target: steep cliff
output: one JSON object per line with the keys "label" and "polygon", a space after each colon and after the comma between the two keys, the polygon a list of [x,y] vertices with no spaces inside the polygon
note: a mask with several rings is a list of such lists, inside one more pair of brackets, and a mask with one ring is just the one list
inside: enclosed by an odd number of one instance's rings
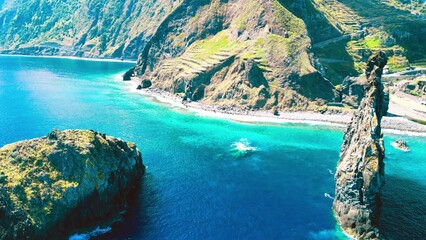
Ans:
{"label": "steep cliff", "polygon": [[7,145],[0,149],[0,239],[28,239],[56,239],[64,238],[69,231],[97,223],[116,216],[126,202],[126,197],[130,190],[139,180],[144,171],[140,152],[134,144],[125,142],[93,131],[53,131],[46,137]]}
{"label": "steep cliff", "polygon": [[368,84],[366,88],[364,97],[361,103],[358,111],[354,116],[350,125],[345,133],[341,151],[341,157],[338,163],[335,176],[336,186],[336,194],[333,206],[335,216],[344,231],[351,236],[361,239],[372,239],[380,237],[377,227],[377,223],[379,219],[381,203],[380,197],[380,193],[384,183],[384,154],[383,136],[381,132],[381,120],[383,115],[387,108],[384,97],[383,85],[381,81],[381,77],[383,69],[387,62],[387,57],[384,52],[380,51],[370,57],[367,63],[366,74]]}
{"label": "steep cliff", "polygon": [[0,48],[5,53],[57,55],[136,59],[161,22],[173,9],[178,0],[147,0],[143,1],[129,0],[86,0],[82,1],[74,0],[65,1],[57,0],[48,1],[42,0],[5,0],[5,2],[0,1],[0,36]]}
{"label": "steep cliff", "polygon": [[245,109],[270,109],[274,107],[285,110],[291,109],[316,110],[326,102],[335,100],[336,94],[333,85],[312,66],[313,59],[309,51],[311,44],[304,22],[285,8],[281,1],[275,0],[185,0],[163,21],[140,55],[135,71],[140,78],[151,80],[154,87],[179,94],[189,99],[214,104]]}

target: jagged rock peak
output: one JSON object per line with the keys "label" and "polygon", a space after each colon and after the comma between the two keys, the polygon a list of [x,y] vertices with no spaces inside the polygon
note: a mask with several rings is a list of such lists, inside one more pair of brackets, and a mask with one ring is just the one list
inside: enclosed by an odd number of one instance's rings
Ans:
{"label": "jagged rock peak", "polygon": [[335,177],[336,185],[336,195],[333,205],[333,209],[335,216],[343,231],[352,237],[359,239],[380,239],[380,235],[377,227],[380,214],[381,202],[380,196],[382,187],[384,186],[384,162],[385,152],[383,142],[383,136],[381,132],[381,120],[386,111],[384,89],[381,79],[384,66],[387,64],[387,57],[384,52],[380,51],[371,56],[368,61],[366,69],[367,83],[364,97],[357,112],[353,117],[350,125],[345,133]]}

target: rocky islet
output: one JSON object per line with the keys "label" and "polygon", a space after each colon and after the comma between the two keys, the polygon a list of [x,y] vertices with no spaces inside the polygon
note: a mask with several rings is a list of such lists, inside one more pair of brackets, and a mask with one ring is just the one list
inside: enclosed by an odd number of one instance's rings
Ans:
{"label": "rocky islet", "polygon": [[61,238],[80,228],[94,227],[94,224],[106,223],[119,216],[119,212],[125,208],[129,192],[137,191],[137,187],[145,168],[142,162],[141,154],[135,145],[94,131],[74,130],[59,131],[54,130],[45,137],[16,143],[4,146],[0,150],[0,239],[48,239]]}

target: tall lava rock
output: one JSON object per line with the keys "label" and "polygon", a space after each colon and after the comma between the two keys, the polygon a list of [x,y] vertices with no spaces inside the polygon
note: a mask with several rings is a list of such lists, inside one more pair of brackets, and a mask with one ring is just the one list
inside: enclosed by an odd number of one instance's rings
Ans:
{"label": "tall lava rock", "polygon": [[384,89],[381,79],[384,66],[387,64],[387,57],[384,52],[380,51],[371,56],[368,61],[366,69],[367,84],[364,97],[357,112],[353,117],[350,125],[345,133],[335,177],[336,185],[336,194],[333,206],[335,216],[344,232],[355,238],[366,239],[371,239],[380,238],[377,226],[380,213],[381,203],[380,195],[382,187],[384,186],[384,153],[383,136],[381,132],[381,120],[386,111],[387,107],[384,95]]}

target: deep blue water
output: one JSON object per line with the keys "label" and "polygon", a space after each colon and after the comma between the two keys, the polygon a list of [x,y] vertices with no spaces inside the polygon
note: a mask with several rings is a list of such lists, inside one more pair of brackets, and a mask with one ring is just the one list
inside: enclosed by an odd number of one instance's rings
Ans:
{"label": "deep blue water", "polygon": [[[136,143],[142,152],[144,162],[148,167],[140,193],[122,223],[113,226],[112,232],[99,239],[334,239],[343,238],[336,229],[331,210],[332,199],[325,197],[326,193],[334,195],[333,175],[343,134],[342,130],[324,126],[295,124],[245,124],[198,116],[181,109],[158,103],[136,93],[128,91],[126,83],[120,81],[119,74],[132,67],[132,63],[106,62],[49,58],[0,56],[0,146],[16,141],[43,136],[53,129],[93,129]],[[390,239],[421,239],[426,236],[426,138],[404,136],[413,150],[406,154],[391,147],[389,143],[400,136],[386,134],[386,168],[387,184],[383,198],[382,231]],[[231,154],[232,144],[243,141],[247,140],[257,150],[243,157],[236,157]]]}

